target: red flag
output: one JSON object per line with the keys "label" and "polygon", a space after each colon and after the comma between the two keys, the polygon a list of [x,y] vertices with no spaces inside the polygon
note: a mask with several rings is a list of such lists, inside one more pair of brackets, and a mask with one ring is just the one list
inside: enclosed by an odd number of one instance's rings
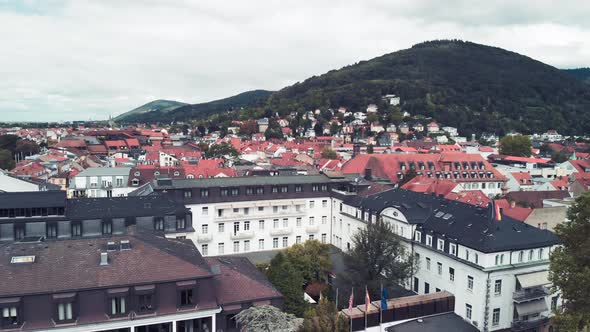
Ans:
{"label": "red flag", "polygon": [[501,221],[501,213],[500,206],[497,204],[495,204],[495,216],[497,221]]}
{"label": "red flag", "polygon": [[366,290],[366,294],[365,299],[366,303],[365,312],[368,313],[368,309],[371,302],[369,294],[367,288]]}
{"label": "red flag", "polygon": [[350,296],[349,299],[349,306],[348,311],[349,309],[349,314],[352,314],[352,310],[354,299],[354,291],[352,291]]}

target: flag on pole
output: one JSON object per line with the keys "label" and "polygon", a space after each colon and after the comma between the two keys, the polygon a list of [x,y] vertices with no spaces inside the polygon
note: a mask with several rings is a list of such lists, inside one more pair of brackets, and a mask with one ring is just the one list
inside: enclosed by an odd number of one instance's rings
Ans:
{"label": "flag on pole", "polygon": [[371,302],[367,287],[366,288],[366,292],[365,299],[366,303],[365,312],[368,313],[369,307],[369,306]]}
{"label": "flag on pole", "polygon": [[381,309],[383,310],[387,310],[387,302],[388,294],[387,289],[382,286],[381,303]]}
{"label": "flag on pole", "polygon": [[348,311],[349,309],[349,314],[352,314],[352,310],[354,299],[354,289],[352,289],[351,294],[349,298],[349,304]]}
{"label": "flag on pole", "polygon": [[498,204],[494,204],[495,206],[495,218],[497,221],[501,221],[502,218],[501,213],[500,206]]}

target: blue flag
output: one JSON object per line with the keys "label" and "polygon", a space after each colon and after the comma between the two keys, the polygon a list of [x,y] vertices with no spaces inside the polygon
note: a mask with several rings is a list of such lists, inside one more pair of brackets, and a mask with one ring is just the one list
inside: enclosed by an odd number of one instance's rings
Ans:
{"label": "blue flag", "polygon": [[387,310],[387,303],[388,293],[386,288],[382,288],[381,301],[381,306],[382,310]]}

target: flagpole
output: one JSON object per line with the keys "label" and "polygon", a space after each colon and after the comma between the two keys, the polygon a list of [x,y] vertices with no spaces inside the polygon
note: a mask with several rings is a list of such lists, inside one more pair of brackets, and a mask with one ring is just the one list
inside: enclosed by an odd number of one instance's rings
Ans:
{"label": "flagpole", "polygon": [[351,298],[348,300],[351,301],[350,299],[352,299],[352,302],[350,303],[349,304],[349,312],[350,328],[350,332],[352,332],[352,316],[351,303],[354,301],[354,287],[352,287],[351,294]]}
{"label": "flagpole", "polygon": [[[382,299],[380,306],[379,305],[380,309],[380,331],[382,331],[382,317],[383,307],[382,305],[383,301]],[[381,290],[380,295],[381,293],[381,298],[383,298],[383,285],[381,282]]]}
{"label": "flagpole", "polygon": [[336,305],[336,309],[338,312],[338,287],[336,290],[336,297],[335,301]]}
{"label": "flagpole", "polygon": [[368,309],[367,298],[367,292],[368,294],[367,286],[365,286],[365,332],[367,329],[367,313]]}

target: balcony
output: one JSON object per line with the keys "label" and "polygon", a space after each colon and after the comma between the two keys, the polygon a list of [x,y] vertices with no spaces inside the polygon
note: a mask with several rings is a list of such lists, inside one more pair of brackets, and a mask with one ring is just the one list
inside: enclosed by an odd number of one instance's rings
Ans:
{"label": "balcony", "polygon": [[520,331],[527,331],[538,328],[548,323],[549,323],[549,318],[544,315],[539,315],[541,316],[531,319],[525,320],[519,319],[515,319],[511,324],[511,331],[517,332]]}
{"label": "balcony", "polygon": [[292,232],[292,228],[288,227],[286,228],[275,228],[270,230],[270,235],[273,236],[277,236],[290,235]]}
{"label": "balcony", "polygon": [[307,226],[305,229],[306,232],[309,233],[315,233],[319,232],[319,226],[315,225],[311,226]]}
{"label": "balcony", "polygon": [[198,234],[197,237],[197,242],[199,243],[203,243],[210,242],[212,239],[212,234]]}
{"label": "balcony", "polygon": [[523,289],[517,291],[513,293],[513,300],[518,303],[539,299],[546,297],[549,293],[546,287],[538,287]]}
{"label": "balcony", "polygon": [[246,231],[240,231],[232,233],[230,236],[231,239],[234,240],[250,239],[250,238],[254,237],[254,232],[250,230]]}

